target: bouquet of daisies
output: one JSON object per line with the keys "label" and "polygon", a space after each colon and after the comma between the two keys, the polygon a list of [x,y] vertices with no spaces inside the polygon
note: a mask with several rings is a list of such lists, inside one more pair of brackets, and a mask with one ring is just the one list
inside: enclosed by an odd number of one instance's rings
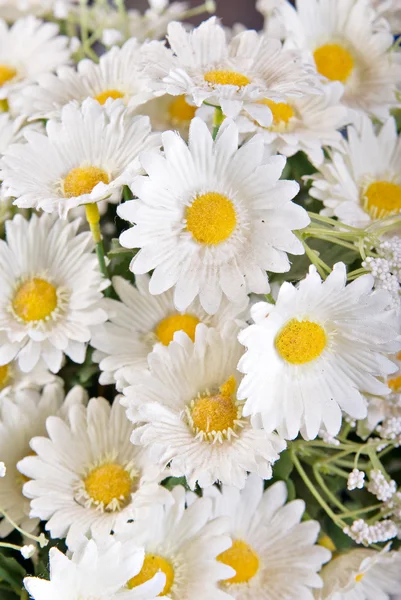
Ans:
{"label": "bouquet of daisies", "polygon": [[[401,598],[401,93],[400,0],[296,0],[259,0],[258,8],[265,18],[263,32],[224,27],[213,14],[214,6],[150,0],[146,12],[128,8],[122,0],[0,0],[0,600],[8,600],[338,600],[396,600]],[[201,14],[205,21],[193,28],[187,18]]]}

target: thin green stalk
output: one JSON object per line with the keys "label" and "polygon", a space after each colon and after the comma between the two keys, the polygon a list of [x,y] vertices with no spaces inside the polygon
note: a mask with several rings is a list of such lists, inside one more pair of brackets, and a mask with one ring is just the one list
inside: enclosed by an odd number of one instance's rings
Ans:
{"label": "thin green stalk", "polygon": [[310,248],[303,238],[301,234],[296,233],[297,237],[301,242],[305,250],[305,252],[310,261],[316,268],[322,279],[326,279],[328,273],[332,272],[329,266],[325,263],[320,258],[314,250]]}
{"label": "thin green stalk", "polygon": [[352,250],[357,251],[357,247],[353,244],[343,241],[334,236],[331,239],[330,236],[320,235],[312,235],[313,239],[318,239],[320,240],[329,242]]}
{"label": "thin green stalk", "polygon": [[308,211],[308,214],[311,219],[325,223],[337,228],[341,227],[341,229],[346,229],[351,231],[360,232],[360,228],[356,228],[342,223],[329,217],[325,217],[319,214],[312,212]]}
{"label": "thin green stalk", "polygon": [[368,507],[366,507],[352,511],[346,511],[340,514],[341,518],[350,518],[357,517],[357,516],[378,510],[383,506],[381,502],[380,504],[373,505]]}
{"label": "thin green stalk", "polygon": [[40,536],[36,536],[20,528],[17,523],[13,520],[3,508],[0,508],[0,512],[3,516],[13,527],[15,529],[24,536],[38,543],[41,548],[47,546],[48,542],[47,538],[42,533]]}
{"label": "thin green stalk", "polygon": [[346,510],[345,506],[340,502],[330,490],[326,484],[324,480],[319,471],[318,465],[314,465],[313,470],[314,475],[317,482],[328,498],[334,505],[342,511]]}

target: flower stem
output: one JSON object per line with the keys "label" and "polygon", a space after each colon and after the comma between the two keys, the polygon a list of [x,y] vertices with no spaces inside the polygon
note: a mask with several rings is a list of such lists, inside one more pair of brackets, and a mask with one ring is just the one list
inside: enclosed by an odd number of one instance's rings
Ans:
{"label": "flower stem", "polygon": [[[48,542],[47,538],[45,537],[43,533],[38,536],[36,536],[20,528],[16,522],[12,519],[4,509],[0,507],[0,513],[13,527],[16,530],[24,536],[38,543],[41,548],[47,546]],[[21,549],[17,546],[18,550]]]}
{"label": "flower stem", "polygon": [[[86,214],[87,222],[88,222],[95,246],[100,269],[101,272],[105,278],[105,279],[109,279],[109,276],[107,268],[105,259],[105,255],[102,237],[100,227],[100,215],[97,203],[91,203],[85,205]],[[104,295],[108,295],[106,290]]]}

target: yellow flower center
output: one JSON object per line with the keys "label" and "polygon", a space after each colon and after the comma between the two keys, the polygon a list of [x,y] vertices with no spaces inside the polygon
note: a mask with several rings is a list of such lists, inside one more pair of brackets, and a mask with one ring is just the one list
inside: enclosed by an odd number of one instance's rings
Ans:
{"label": "yellow flower center", "polygon": [[189,336],[192,341],[194,341],[196,327],[200,322],[198,318],[190,314],[175,314],[167,317],[161,321],[160,321],[155,330],[155,333],[161,343],[168,346],[173,339],[174,335],[177,331],[184,331]]}
{"label": "yellow flower center", "polygon": [[319,539],[318,544],[321,546],[326,548],[332,552],[333,554],[336,550],[336,547],[334,543],[331,538],[327,535],[324,535]]}
{"label": "yellow flower center", "polygon": [[401,375],[397,376],[388,380],[388,386],[395,392],[401,391]]}
{"label": "yellow flower center", "polygon": [[273,118],[273,126],[278,126],[289,123],[290,119],[294,117],[295,113],[293,109],[289,104],[282,102],[276,102],[272,100],[268,99],[263,99],[260,103],[264,104],[269,107],[272,112]]}
{"label": "yellow flower center", "polygon": [[104,505],[106,507],[114,502],[117,506],[121,503],[127,502],[130,497],[132,486],[132,480],[130,474],[121,465],[114,463],[106,463],[93,469],[87,476],[84,481],[84,486],[88,495],[95,503]]}
{"label": "yellow flower center", "polygon": [[48,282],[40,278],[33,278],[22,283],[15,293],[12,304],[13,309],[16,315],[25,322],[39,321],[47,319],[57,307],[57,292],[55,287]]}
{"label": "yellow flower center", "polygon": [[0,390],[1,390],[5,387],[6,387],[9,377],[9,366],[10,365],[7,364],[0,366]]}
{"label": "yellow flower center", "polygon": [[14,78],[17,74],[17,70],[12,67],[8,66],[9,65],[0,64],[0,86],[2,86],[9,81]]}
{"label": "yellow flower center", "polygon": [[326,44],[316,49],[314,55],[317,71],[328,79],[334,81],[346,82],[352,73],[354,66],[354,60],[350,52],[342,46],[338,44]]}
{"label": "yellow flower center", "polygon": [[124,94],[117,90],[111,89],[110,90],[106,90],[102,92],[93,98],[99,102],[99,104],[104,105],[109,98],[114,99],[120,99],[124,97]]}
{"label": "yellow flower center", "polygon": [[355,580],[358,584],[364,577],[364,573],[360,573],[355,576]]}
{"label": "yellow flower center", "polygon": [[164,596],[169,593],[174,581],[174,569],[170,562],[161,556],[150,554],[146,554],[141,571],[134,577],[128,581],[127,586],[130,589],[137,587],[150,580],[160,571],[164,573],[166,577],[166,581],[165,586],[158,596]]}
{"label": "yellow flower center", "polygon": [[228,239],[235,229],[237,222],[236,212],[232,201],[224,195],[214,192],[210,192],[196,197],[192,204],[186,209],[186,225],[188,230],[196,241],[202,244],[211,245],[216,245]]}
{"label": "yellow flower center", "polygon": [[304,364],[314,360],[320,356],[327,344],[327,336],[325,330],[319,324],[309,321],[300,321],[293,319],[287,323],[276,337],[275,342],[276,349],[280,356],[287,362],[291,364]]}
{"label": "yellow flower center", "polygon": [[257,573],[259,569],[259,558],[256,552],[245,542],[241,540],[234,540],[232,546],[217,557],[217,560],[231,567],[236,571],[236,575],[231,578],[224,581],[225,584],[239,584],[249,582]]}
{"label": "yellow flower center", "polygon": [[79,167],[73,169],[68,173],[63,182],[64,194],[67,198],[80,196],[84,194],[89,194],[97,184],[101,182],[106,184],[109,183],[109,177],[105,171],[97,167],[90,166],[83,168]]}
{"label": "yellow flower center", "polygon": [[236,72],[232,71],[220,70],[212,70],[204,73],[204,80],[208,83],[215,85],[231,85],[239,87],[245,86],[251,83],[250,79],[246,76],[241,73]]}
{"label": "yellow flower center", "polygon": [[8,112],[9,110],[9,104],[7,99],[1,99],[0,102],[0,112],[3,113]]}
{"label": "yellow flower center", "polygon": [[385,181],[378,181],[369,185],[369,186],[365,192],[363,200],[365,209],[370,214],[372,218],[382,218],[391,215],[396,214],[401,211],[401,185]]}
{"label": "yellow flower center", "polygon": [[220,386],[218,394],[212,395],[208,394],[200,396],[193,401],[190,412],[190,421],[195,432],[204,434],[207,439],[214,439],[213,433],[218,433],[226,435],[229,430],[234,430],[236,422],[240,417],[238,407],[235,401],[232,397],[236,388],[236,383],[235,379],[232,375],[225,383]]}
{"label": "yellow flower center", "polygon": [[169,117],[173,123],[187,122],[192,120],[195,116],[197,108],[196,106],[191,106],[186,100],[185,95],[181,95],[174,98],[170,104],[168,108]]}

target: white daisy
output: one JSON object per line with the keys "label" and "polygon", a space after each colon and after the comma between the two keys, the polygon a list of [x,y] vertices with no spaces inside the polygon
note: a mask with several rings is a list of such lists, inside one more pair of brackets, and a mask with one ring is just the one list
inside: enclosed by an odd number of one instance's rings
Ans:
{"label": "white daisy", "polygon": [[200,324],[196,330],[194,343],[182,332],[176,333],[174,340],[169,346],[157,345],[148,358],[149,371],[133,372],[129,375],[131,386],[125,388],[123,404],[128,408],[127,415],[136,426],[130,439],[133,443],[149,448],[151,459],[163,466],[169,463],[172,476],[185,476],[192,490],[197,482],[202,487],[206,487],[218,481],[243,488],[247,471],[255,472],[267,480],[272,476],[271,464],[279,458],[278,453],[285,449],[285,443],[275,434],[267,434],[262,430],[253,429],[249,420],[242,416],[243,403],[237,401],[236,392],[240,376],[236,368],[242,349],[236,339],[237,327],[228,326],[220,332]]}
{"label": "white daisy", "polygon": [[[61,386],[57,384],[50,384],[45,387],[42,393],[32,390],[26,391],[22,394],[15,394],[14,399],[4,398],[0,404],[0,455],[6,466],[6,475],[0,479],[0,509],[5,511],[12,520],[23,529],[28,532],[34,531],[39,521],[29,516],[30,508],[29,501],[23,494],[22,489],[26,479],[17,468],[17,463],[31,453],[30,441],[34,436],[44,434],[47,416],[60,414],[65,417],[69,408],[73,405],[83,403],[87,396],[82,388],[73,388],[64,400],[64,393]],[[8,519],[4,518],[0,523],[0,537],[5,537],[14,529]]]}
{"label": "white daisy", "polygon": [[67,14],[73,3],[79,0],[0,0],[0,18],[10,22],[12,22],[24,16],[30,15],[41,16],[48,15],[53,13],[57,16],[63,13]]}
{"label": "white daisy", "polygon": [[32,216],[29,222],[19,215],[6,223],[7,242],[0,241],[0,364],[5,365],[16,359],[21,370],[28,373],[42,360],[52,372],[57,373],[62,365],[64,354],[68,356],[75,362],[82,363],[85,357],[87,343],[90,338],[90,326],[104,322],[107,317],[98,304],[102,297],[101,291],[107,284],[99,271],[96,255],[92,252],[93,244],[90,232],[77,233],[79,220],[69,223],[53,219],[50,215]]}
{"label": "white daisy", "polygon": [[368,0],[297,0],[295,9],[287,2],[279,2],[272,17],[277,20],[285,30],[286,40],[285,47],[294,48],[307,51],[320,74],[327,80],[343,82],[345,88],[343,103],[355,111],[362,111],[381,119],[389,117],[389,109],[397,103],[396,91],[401,79],[401,65],[397,63],[392,52],[393,38],[386,23],[378,19],[378,15],[368,4]]}
{"label": "white daisy", "polygon": [[90,533],[95,536],[109,533],[119,521],[125,521],[138,516],[140,510],[148,504],[168,500],[168,492],[158,484],[167,474],[149,461],[143,451],[130,443],[131,426],[117,398],[111,407],[104,398],[93,398],[86,407],[75,407],[70,413],[70,425],[65,424],[59,417],[47,421],[48,438],[38,437],[32,440],[31,445],[35,455],[26,458],[19,465],[20,470],[30,479],[24,487],[24,494],[31,499],[31,516],[47,521],[46,528],[54,538],[67,536],[67,545],[74,544],[80,535]]}
{"label": "white daisy", "polygon": [[138,275],[135,280],[136,288],[121,277],[113,277],[113,286],[122,302],[105,298],[103,306],[109,317],[109,322],[94,328],[92,332],[91,345],[98,350],[93,354],[93,360],[100,362],[101,375],[99,380],[102,385],[117,382],[118,389],[123,389],[126,379],[124,373],[133,369],[147,369],[147,356],[158,342],[167,346],[172,341],[176,331],[183,331],[194,341],[196,327],[200,323],[219,329],[226,323],[234,321],[239,325],[244,325],[245,312],[248,304],[248,297],[240,305],[223,300],[218,312],[212,318],[203,310],[198,301],[193,302],[184,313],[175,310],[172,289],[158,296],[152,296],[149,291],[149,275]]}
{"label": "white daisy", "polygon": [[323,569],[321,574],[324,582],[324,586],[321,593],[317,596],[318,600],[390,600],[400,590],[401,582],[401,552],[379,552],[368,549],[354,549],[336,557],[327,565]]}
{"label": "white daisy", "polygon": [[401,7],[398,0],[372,0],[372,4],[377,11],[379,15],[383,15],[389,23],[391,29],[394,34],[399,34],[401,31]]}
{"label": "white daisy", "polygon": [[46,580],[35,577],[25,577],[24,585],[33,600],[100,600],[154,600],[163,586],[164,577],[160,574],[156,574],[143,593],[139,593],[134,589],[130,591],[125,587],[126,583],[140,571],[143,565],[144,557],[144,549],[138,546],[135,540],[116,541],[113,535],[99,540],[81,538],[73,552],[66,556],[55,547],[51,548],[49,554],[50,580]]}
{"label": "white daisy", "polygon": [[336,435],[340,429],[343,411],[354,419],[362,419],[367,415],[366,400],[360,392],[381,395],[387,395],[391,390],[377,378],[395,372],[396,366],[384,355],[398,345],[393,311],[387,310],[389,297],[386,291],[371,292],[374,279],[369,275],[362,276],[346,286],[346,269],[344,263],[337,263],[326,280],[322,282],[314,267],[310,267],[309,275],[296,287],[287,282],[282,285],[275,305],[261,303],[253,306],[252,313],[255,323],[240,333],[239,340],[249,349],[239,362],[239,370],[246,374],[239,389],[238,397],[245,401],[244,414],[261,416],[262,425],[268,432],[277,429],[287,439],[294,439],[300,430],[305,439],[314,439],[323,424],[330,435]]}
{"label": "white daisy", "polygon": [[209,121],[212,122],[214,111],[212,107],[203,106],[199,109],[194,105],[191,104],[189,99],[184,95],[174,96],[167,94],[151,99],[145,104],[140,106],[136,112],[140,114],[149,116],[150,118],[153,130],[162,132],[171,129],[179,132],[182,137],[187,140],[191,121],[195,116],[199,116],[205,120],[204,115],[206,115]]}
{"label": "white daisy", "polygon": [[107,102],[104,107],[92,99],[86,99],[81,107],[73,103],[66,105],[61,112],[61,122],[52,119],[47,122],[46,129],[47,135],[26,133],[27,143],[12,145],[1,161],[3,184],[10,196],[16,197],[15,204],[22,208],[35,208],[50,212],[58,210],[60,216],[65,217],[69,210],[80,205],[104,200],[119,201],[123,184],[130,183],[139,171],[138,155],[141,151],[158,148],[159,136],[152,133],[148,117],[133,117],[121,101]]}
{"label": "white daisy", "polygon": [[146,81],[140,74],[139,69],[141,60],[140,46],[136,39],[129,39],[122,48],[115,47],[101,56],[98,65],[88,58],[79,62],[76,70],[72,67],[65,66],[59,69],[56,74],[46,73],[39,77],[35,85],[28,86],[23,90],[15,104],[19,112],[32,118],[59,118],[62,107],[74,100],[82,104],[85,99],[89,97],[96,99],[102,106],[109,99],[122,99],[124,104],[132,108],[139,106],[154,96],[153,92],[147,91]]}
{"label": "white daisy", "polygon": [[311,520],[300,523],[306,504],[301,500],[294,500],[286,505],[287,493],[286,484],[282,481],[275,483],[264,492],[264,481],[258,477],[250,475],[242,492],[234,488],[223,485],[220,492],[215,486],[204,491],[204,496],[212,498],[214,505],[214,517],[226,517],[230,519],[229,532],[233,542],[232,546],[218,557],[219,561],[232,567],[236,572],[235,576],[221,583],[221,588],[227,591],[232,598],[240,600],[267,600],[312,598],[312,589],[322,587],[322,582],[317,573],[323,564],[329,560],[331,555],[329,551],[321,546],[315,545],[320,527],[318,522]]}
{"label": "white daisy", "polygon": [[228,120],[223,123],[215,143],[204,121],[196,117],[191,124],[188,146],[175,132],[165,132],[162,136],[165,157],[154,152],[141,155],[141,164],[150,177],[138,177],[130,187],[139,199],[119,205],[118,213],[122,218],[137,225],[120,235],[120,243],[127,248],[141,248],[129,266],[136,275],[154,270],[150,283],[150,293],[159,294],[174,287],[174,302],[179,311],[185,311],[198,294],[202,306],[210,315],[218,311],[223,292],[231,302],[241,302],[248,292],[268,293],[269,287],[266,271],[283,272],[289,270],[290,264],[286,253],[300,254],[304,252],[302,245],[291,230],[305,228],[310,221],[305,210],[291,201],[300,188],[295,181],[279,181],[286,159],[280,156],[265,158],[263,136],[255,136],[238,150],[238,130],[235,124]]}
{"label": "white daisy", "polygon": [[151,42],[143,48],[146,73],[153,82],[155,89],[162,90],[173,95],[187,94],[198,107],[205,101],[220,106],[226,116],[235,118],[243,108],[250,116],[263,126],[270,126],[273,118],[269,107],[261,101],[265,98],[285,101],[286,97],[298,96],[320,90],[320,85],[314,68],[304,63],[300,53],[293,50],[284,50],[280,41],[259,34],[254,31],[242,32],[228,40],[224,29],[213,16],[191,32],[186,31],[184,26],[176,22],[170,23],[168,27],[168,40],[171,49],[167,49],[163,42]]}
{"label": "white daisy", "polygon": [[292,156],[299,151],[304,151],[312,163],[319,165],[324,161],[323,146],[340,147],[343,139],[339,130],[349,122],[347,109],[340,103],[343,92],[343,86],[336,81],[325,87],[324,93],[320,95],[310,95],[292,99],[284,102],[265,101],[273,112],[273,124],[269,127],[261,127],[255,122],[242,115],[236,120],[240,132],[247,136],[252,135],[256,132],[262,133],[265,142],[272,153],[277,152],[286,156]]}
{"label": "white daisy", "polygon": [[207,498],[188,499],[183,486],[176,486],[170,494],[173,502],[165,506],[151,505],[147,519],[125,524],[115,536],[117,540],[133,540],[145,549],[145,558],[143,567],[140,573],[128,582],[128,588],[141,592],[156,573],[160,572],[165,575],[165,584],[160,595],[167,600],[181,600],[185,599],[198,600],[232,600],[232,596],[217,587],[218,581],[234,575],[234,571],[228,566],[217,561],[216,557],[231,545],[230,538],[226,535],[227,523],[225,519],[212,519],[212,501]]}
{"label": "white daisy", "polygon": [[9,29],[5,22],[0,19],[0,99],[8,99],[12,107],[13,97],[20,93],[24,86],[36,80],[39,75],[51,72],[70,61],[70,50],[68,46],[68,38],[58,35],[60,29],[53,23],[44,23],[32,16],[28,16],[17,21]]}
{"label": "white daisy", "polygon": [[371,121],[366,117],[362,119],[360,131],[353,127],[348,127],[348,142],[344,141],[342,152],[333,151],[329,159],[319,167],[319,173],[312,177],[313,185],[310,191],[311,196],[324,202],[325,209],[321,211],[324,215],[335,216],[347,224],[363,228],[372,220],[401,213],[401,136],[398,136],[396,124],[393,118],[388,119],[377,134]]}

